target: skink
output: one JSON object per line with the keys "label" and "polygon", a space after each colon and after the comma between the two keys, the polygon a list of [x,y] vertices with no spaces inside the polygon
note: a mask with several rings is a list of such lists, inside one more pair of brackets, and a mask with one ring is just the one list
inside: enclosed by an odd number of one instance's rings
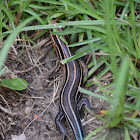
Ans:
{"label": "skink", "polygon": [[[67,136],[67,133],[61,121],[65,116],[74,134],[76,140],[83,140],[84,138],[84,133],[82,125],[79,114],[79,110],[83,104],[86,104],[87,108],[91,109],[90,108],[89,103],[87,99],[88,98],[84,98],[79,101],[77,101],[78,95],[78,87],[80,87],[82,79],[82,70],[78,60],[74,60],[65,64],[66,76],[66,78],[64,86],[60,95],[60,111],[57,115],[55,120],[56,124],[60,131],[63,135]],[[61,60],[72,56],[73,54],[71,48],[67,47],[65,43],[56,35],[50,34],[53,45],[58,55]],[[61,28],[57,28],[57,31],[61,31],[63,29]],[[53,24],[56,24],[56,22],[52,21]]]}

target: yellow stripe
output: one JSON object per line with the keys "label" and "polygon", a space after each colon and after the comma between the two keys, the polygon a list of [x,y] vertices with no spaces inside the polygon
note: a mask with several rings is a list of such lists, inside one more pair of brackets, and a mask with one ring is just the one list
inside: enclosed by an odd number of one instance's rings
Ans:
{"label": "yellow stripe", "polygon": [[[73,77],[74,75],[73,82],[72,81],[70,89],[67,94],[69,107],[70,107],[70,110],[76,122],[78,123],[78,121],[75,113],[72,107],[72,106],[70,98],[71,94],[73,94],[72,91],[73,88],[75,83],[76,77],[77,76],[76,73],[76,68],[77,70],[76,66],[75,61],[72,61],[72,64],[74,68],[74,73]],[[63,95],[65,94],[64,91],[67,87],[66,88],[69,78],[70,80],[70,68],[68,64],[66,64],[67,72],[66,82],[63,88],[61,98],[61,106],[69,121],[71,121],[68,114],[67,113],[65,109],[65,105],[63,103],[63,97],[64,99]],[[57,35],[56,36],[56,37],[61,48],[63,52],[64,58],[68,58],[66,56],[65,50],[64,52],[63,45],[62,46],[61,41]],[[58,46],[56,45],[54,46],[58,48],[57,49],[61,58],[62,58],[61,53]],[[68,52],[69,56],[72,56],[71,52],[69,48],[66,48]],[[75,94],[75,103],[77,98],[78,92],[78,88]],[[79,76],[81,76],[80,78],[79,85],[80,87],[82,79],[82,75]],[[55,44],[56,44],[54,39],[53,39],[54,43]],[[71,122],[70,122],[71,124],[73,123]],[[53,38],[53,36],[51,37]],[[65,45],[64,47],[66,47]],[[81,72],[79,73],[81,74]]]}

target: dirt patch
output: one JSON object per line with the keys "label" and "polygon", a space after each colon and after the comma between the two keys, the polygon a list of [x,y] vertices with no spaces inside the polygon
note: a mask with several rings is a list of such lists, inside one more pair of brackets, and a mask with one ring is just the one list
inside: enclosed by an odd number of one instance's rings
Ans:
{"label": "dirt patch", "polygon": [[[15,49],[11,49],[11,50],[8,56],[6,64],[7,68],[8,68],[2,78],[8,78],[19,77],[25,79],[29,84],[28,88],[20,93],[6,88],[1,85],[0,88],[1,95],[0,100],[0,135],[1,133],[0,139],[3,140],[20,139],[15,136],[19,136],[24,133],[27,140],[59,140],[63,138],[62,136],[56,128],[55,122],[55,118],[59,110],[59,95],[63,86],[65,79],[65,74],[63,69],[57,72],[54,79],[49,80],[49,76],[54,69],[56,68],[59,61],[53,50],[52,44],[49,35],[46,35],[45,39],[40,37],[40,39],[36,41],[36,46],[32,45],[27,41],[24,46],[20,43],[15,45]],[[88,114],[86,118],[82,117],[82,121],[86,135],[88,134],[100,126],[104,125],[104,123],[91,115],[92,114]],[[94,97],[89,97],[90,102],[92,107],[102,109],[106,109],[109,105],[105,102],[98,99],[92,98]],[[69,135],[69,139],[74,139],[71,129],[68,126],[66,121],[63,122]],[[98,92],[96,86],[91,86],[89,90]]]}

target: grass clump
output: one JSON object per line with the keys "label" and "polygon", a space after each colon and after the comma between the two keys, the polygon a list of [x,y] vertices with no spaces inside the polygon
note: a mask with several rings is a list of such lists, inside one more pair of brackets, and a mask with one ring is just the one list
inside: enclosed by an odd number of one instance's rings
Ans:
{"label": "grass clump", "polygon": [[[52,34],[62,35],[71,34],[71,43],[67,47],[80,47],[75,51],[75,55],[62,61],[64,64],[68,61],[73,60],[86,55],[87,54],[91,54],[93,60],[88,65],[89,70],[87,78],[83,78],[86,83],[86,87],[89,87],[96,83],[104,94],[106,97],[101,97],[94,93],[84,89],[85,88],[80,88],[80,92],[108,101],[111,105],[111,109],[107,111],[104,119],[106,119],[106,125],[102,127],[98,128],[88,135],[86,139],[88,139],[94,134],[106,128],[112,128],[116,127],[124,129],[124,135],[125,139],[130,139],[130,132],[139,132],[140,128],[140,120],[139,116],[140,108],[140,67],[139,69],[140,61],[140,15],[139,0],[118,1],[116,0],[101,0],[87,1],[81,0],[77,1],[73,0],[62,0],[58,1],[52,0],[36,0],[20,1],[13,0],[9,1],[1,1],[0,4],[0,41],[5,42],[0,52],[0,70],[2,66],[12,43],[16,43],[15,38],[16,40],[17,35],[24,36],[27,40],[28,38],[24,31],[37,30],[41,30],[40,34],[34,38],[30,39],[31,43],[46,32],[51,28],[56,28],[50,22],[51,19],[58,18],[60,22],[55,26],[57,27],[61,26],[66,28],[61,32],[55,32]],[[113,80],[110,81],[108,85],[104,86],[100,83],[100,79],[108,72],[112,73]],[[105,68],[97,74],[95,79],[89,79],[103,64]],[[37,25],[33,25],[36,21]],[[97,54],[101,57],[96,57]]]}

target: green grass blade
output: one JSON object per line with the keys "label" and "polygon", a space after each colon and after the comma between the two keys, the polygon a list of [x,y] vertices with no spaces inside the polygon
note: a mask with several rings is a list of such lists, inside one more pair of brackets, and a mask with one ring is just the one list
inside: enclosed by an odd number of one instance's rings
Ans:
{"label": "green grass blade", "polygon": [[116,126],[123,118],[124,116],[124,110],[125,98],[125,94],[127,89],[127,85],[129,76],[129,67],[130,61],[128,57],[125,57],[121,65],[120,72],[117,77],[116,86],[116,88],[115,88],[113,96],[114,96],[113,103],[113,110],[115,114],[114,113],[114,117],[112,121],[111,126],[112,127]]}
{"label": "green grass blade", "polygon": [[31,9],[25,9],[24,12],[26,12],[33,16],[34,17],[43,25],[45,25],[45,23],[42,19],[42,18],[39,17],[42,16],[37,14]]}
{"label": "green grass blade", "polygon": [[129,74],[129,69],[130,59],[127,57],[126,56],[123,60],[122,64],[121,65],[120,71],[117,77],[116,86],[116,88],[113,95],[114,95],[114,101],[116,107],[119,103],[120,104],[124,105],[125,91],[126,93],[128,80]]}
{"label": "green grass blade", "polygon": [[108,126],[106,125],[101,127],[100,127],[94,130],[94,131],[89,134],[88,135],[85,139],[85,140],[89,140],[93,135],[102,130],[108,128]]}
{"label": "green grass blade", "polygon": [[99,15],[95,14],[97,13],[92,10],[92,13],[90,10],[86,9],[83,8],[78,5],[73,3],[68,0],[61,0],[62,2],[76,9],[82,13],[84,13],[93,17],[97,19],[102,19]]}
{"label": "green grass blade", "polygon": [[102,100],[108,101],[109,100],[105,97],[90,91],[81,87],[79,87],[79,92],[86,94],[87,94],[96,98],[98,98]]}
{"label": "green grass blade", "polygon": [[130,140],[130,137],[129,132],[127,127],[125,127],[125,140]]}
{"label": "green grass blade", "polygon": [[0,69],[0,78],[6,69],[6,67],[4,67],[4,69],[3,67],[1,71]]}
{"label": "green grass blade", "polygon": [[27,19],[26,20],[18,25],[9,36],[6,41],[0,52],[0,71],[1,69],[3,64],[6,59],[6,57],[10,48],[10,47],[13,42],[13,41],[20,32],[21,32],[22,28],[35,19],[36,18],[32,17]]}
{"label": "green grass blade", "polygon": [[67,47],[71,47],[83,45],[94,42],[101,40],[101,38],[96,38],[98,37],[90,39],[89,39],[82,42],[74,43],[67,46]]}
{"label": "green grass blade", "polygon": [[[113,41],[113,37],[114,35],[112,31],[111,21],[110,17],[111,19],[111,12],[110,8],[111,4],[110,0],[106,0],[104,1],[105,5],[105,9],[104,7],[105,15],[106,26],[107,32],[107,42],[109,47],[110,55],[111,62],[113,75],[114,75],[116,79],[117,76],[117,66],[115,54],[115,49]],[[113,4],[113,1],[112,2]]]}

